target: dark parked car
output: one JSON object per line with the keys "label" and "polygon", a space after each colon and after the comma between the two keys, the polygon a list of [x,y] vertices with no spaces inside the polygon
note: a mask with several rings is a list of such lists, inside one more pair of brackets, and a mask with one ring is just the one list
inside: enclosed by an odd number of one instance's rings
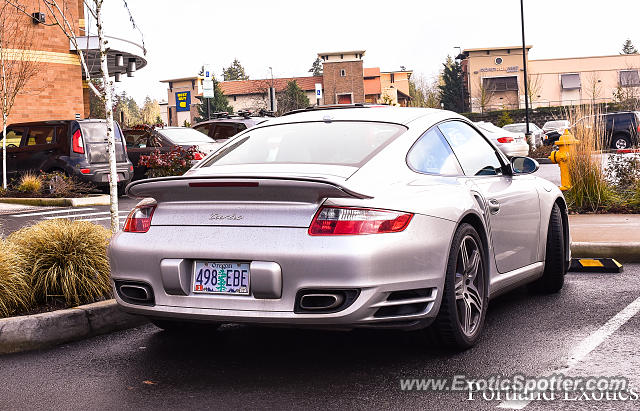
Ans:
{"label": "dark parked car", "polygon": [[[605,146],[614,149],[627,149],[633,146],[637,146],[639,141],[640,127],[640,112],[634,111],[609,113],[603,115],[603,119],[605,128]],[[552,132],[547,134],[544,144],[549,146],[559,139],[561,134],[558,132]],[[573,125],[569,126],[570,131],[578,123],[592,120],[594,116],[589,116],[581,119]]]}
{"label": "dark parked car", "polygon": [[179,146],[186,149],[195,145],[198,151],[194,156],[196,160],[200,160],[207,154],[217,148],[220,144],[215,142],[210,138],[190,128],[180,127],[170,127],[156,128],[147,126],[124,130],[128,154],[129,158],[134,165],[134,173],[133,180],[144,178],[147,168],[139,165],[139,160],[141,155],[148,155],[155,151],[164,152],[170,152],[174,147]]}
{"label": "dark parked car", "polygon": [[[12,124],[7,127],[7,178],[14,178],[26,172],[60,172],[94,184],[102,188],[108,187],[109,179],[109,171],[105,120],[87,119],[85,120],[70,120],[46,121]],[[121,128],[115,123],[115,143],[119,187],[123,187],[131,180],[133,173],[133,165],[128,159]]]}
{"label": "dark parked car", "polygon": [[216,113],[217,118],[198,123],[192,127],[194,129],[208,136],[217,142],[222,142],[242,131],[255,126],[268,120],[270,117],[243,115],[234,116]]}

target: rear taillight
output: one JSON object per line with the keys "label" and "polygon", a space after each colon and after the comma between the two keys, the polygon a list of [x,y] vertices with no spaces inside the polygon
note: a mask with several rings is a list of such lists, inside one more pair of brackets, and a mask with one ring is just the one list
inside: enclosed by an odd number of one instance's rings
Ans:
{"label": "rear taillight", "polygon": [[514,141],[514,138],[510,137],[502,137],[497,139],[497,141],[501,143],[510,143]]}
{"label": "rear taillight", "polygon": [[153,214],[157,204],[145,204],[136,206],[128,215],[124,225],[123,232],[144,233],[148,231],[150,227]]}
{"label": "rear taillight", "polygon": [[83,174],[88,174],[92,171],[88,168],[83,168],[79,170],[81,171],[80,172]]}
{"label": "rear taillight", "polygon": [[352,235],[371,234],[401,232],[407,227],[414,214],[385,210],[362,208],[338,207],[322,207],[314,218],[308,231],[311,236],[330,235]]}
{"label": "rear taillight", "polygon": [[196,160],[202,160],[204,158],[204,154],[200,152],[194,152],[193,155],[193,159]]}
{"label": "rear taillight", "polygon": [[73,134],[72,139],[72,148],[73,152],[81,154],[85,154],[84,148],[81,131],[79,129]]}
{"label": "rear taillight", "polygon": [[129,167],[130,172],[133,172],[134,171],[134,167],[135,166],[131,165]]}

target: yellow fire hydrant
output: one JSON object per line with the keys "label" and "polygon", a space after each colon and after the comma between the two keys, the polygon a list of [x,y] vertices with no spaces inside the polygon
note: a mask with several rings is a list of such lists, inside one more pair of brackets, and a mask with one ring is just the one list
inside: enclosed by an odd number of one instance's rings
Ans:
{"label": "yellow fire hydrant", "polygon": [[564,133],[560,137],[554,144],[558,146],[558,150],[552,152],[548,158],[554,163],[559,165],[561,172],[561,183],[560,190],[565,191],[571,188],[572,185],[568,165],[568,160],[573,150],[573,146],[579,142],[567,128]]}

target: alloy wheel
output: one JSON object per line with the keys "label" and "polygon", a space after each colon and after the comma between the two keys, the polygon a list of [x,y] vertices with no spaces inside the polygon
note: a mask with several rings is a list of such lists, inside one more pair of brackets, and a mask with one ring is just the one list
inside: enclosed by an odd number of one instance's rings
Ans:
{"label": "alloy wheel", "polygon": [[455,281],[455,295],[457,312],[460,328],[467,337],[472,337],[479,327],[482,319],[482,315],[484,307],[485,293],[484,268],[480,252],[480,248],[474,237],[468,235],[463,238],[459,248],[456,266]]}

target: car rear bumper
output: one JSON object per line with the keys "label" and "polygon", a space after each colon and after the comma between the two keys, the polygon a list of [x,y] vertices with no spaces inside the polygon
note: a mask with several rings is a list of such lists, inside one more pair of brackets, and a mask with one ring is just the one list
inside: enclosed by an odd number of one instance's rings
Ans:
{"label": "car rear bumper", "polygon": [[[85,167],[91,171],[88,173],[81,173],[79,169],[74,170],[75,175],[79,178],[84,181],[90,182],[98,186],[107,186],[109,183],[109,166],[107,164],[98,166],[92,165]],[[118,183],[126,185],[133,179],[133,173],[130,163],[117,163]]]}
{"label": "car rear bumper", "polygon": [[[355,236],[309,237],[306,228],[271,227],[175,226],[154,226],[145,234],[121,232],[113,238],[109,250],[114,284],[126,282],[144,284],[153,290],[153,303],[145,304],[127,302],[116,288],[116,300],[125,311],[150,317],[197,321],[253,323],[341,328],[387,326],[409,328],[427,325],[437,314],[440,303],[450,243],[456,224],[446,220],[416,215],[408,228],[400,233]],[[193,267],[194,260],[251,262],[251,296],[202,294],[192,293]],[[300,294],[310,290],[321,292],[353,291],[354,298],[336,310],[312,312],[299,308]],[[254,263],[275,267],[265,294],[264,285],[255,284]]]}

